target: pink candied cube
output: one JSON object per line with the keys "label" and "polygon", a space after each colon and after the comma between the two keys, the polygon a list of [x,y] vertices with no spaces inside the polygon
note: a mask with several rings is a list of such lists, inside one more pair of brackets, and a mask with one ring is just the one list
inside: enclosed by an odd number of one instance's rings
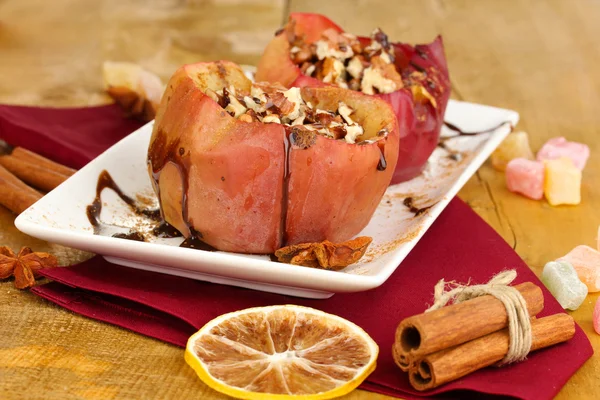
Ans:
{"label": "pink candied cube", "polygon": [[515,158],[508,163],[505,171],[507,187],[512,192],[519,193],[529,198],[537,200],[542,199],[544,191],[544,165],[542,162],[530,160],[523,158]]}
{"label": "pink candied cube", "polygon": [[568,141],[563,137],[559,137],[548,140],[537,153],[537,160],[540,161],[557,159],[563,157],[567,157],[571,159],[573,163],[579,170],[583,170],[590,155],[590,150],[588,146],[582,143]]}
{"label": "pink candied cube", "polygon": [[572,264],[576,271],[579,278],[588,288],[588,292],[592,293],[600,291],[600,252],[588,246],[582,245],[577,246],[566,255],[557,260],[566,261]]}
{"label": "pink candied cube", "polygon": [[596,333],[600,334],[600,296],[596,302],[593,313],[593,326]]}

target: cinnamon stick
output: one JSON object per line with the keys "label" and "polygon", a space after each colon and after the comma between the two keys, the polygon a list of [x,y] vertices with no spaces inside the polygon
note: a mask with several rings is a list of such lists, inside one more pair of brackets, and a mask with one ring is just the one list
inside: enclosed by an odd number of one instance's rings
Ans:
{"label": "cinnamon stick", "polygon": [[[16,148],[12,154],[0,156],[0,165],[25,182],[29,184],[45,191],[51,191],[67,179],[72,173],[68,167],[62,166],[30,152],[16,151],[20,148]],[[66,171],[68,175],[63,173],[58,171]]]}
{"label": "cinnamon stick", "polygon": [[407,352],[403,351],[399,343],[394,343],[392,348],[393,358],[396,364],[402,371],[407,372],[415,361],[411,355]]}
{"label": "cinnamon stick", "polygon": [[0,204],[4,206],[16,214],[19,214],[40,199],[41,199],[42,195],[24,183],[2,166],[0,164]]}
{"label": "cinnamon stick", "polygon": [[[505,307],[500,300],[490,295],[485,295],[460,303],[447,306],[437,310],[409,317],[402,321],[397,328],[393,352],[395,361],[402,370],[407,371],[415,361],[425,355],[455,346],[502,329],[507,326],[508,320]],[[527,282],[514,286],[524,298],[527,304],[527,308],[530,316],[538,314],[543,308],[543,295],[541,289],[531,282]]]}
{"label": "cinnamon stick", "polygon": [[76,171],[76,170],[55,162],[47,158],[35,153],[21,147],[17,147],[12,150],[11,155],[19,159],[41,167],[46,168],[53,171],[64,175],[69,176],[73,175]]}
{"label": "cinnamon stick", "polygon": [[[411,367],[409,373],[409,379],[412,386],[417,390],[422,391],[431,389],[460,378],[477,370],[494,364],[502,360],[509,350],[509,336],[508,329],[503,329],[460,345],[431,354],[425,356]],[[530,352],[569,340],[574,336],[575,330],[573,318],[566,314],[558,314],[550,316],[532,320],[531,324],[532,332],[532,343]]]}

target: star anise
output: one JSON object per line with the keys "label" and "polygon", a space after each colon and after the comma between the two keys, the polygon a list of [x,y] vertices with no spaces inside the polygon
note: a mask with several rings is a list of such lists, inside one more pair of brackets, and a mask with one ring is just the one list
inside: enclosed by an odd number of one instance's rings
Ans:
{"label": "star anise", "polygon": [[351,264],[356,263],[365,253],[368,247],[372,241],[372,237],[360,237],[341,243],[336,244],[326,240],[319,243],[305,243],[283,247],[277,250],[275,254],[279,262],[310,267],[334,270],[340,270]]}
{"label": "star anise", "polygon": [[16,288],[21,289],[29,288],[35,285],[35,279],[38,275],[37,271],[43,268],[56,267],[57,263],[56,257],[50,254],[41,252],[34,252],[28,247],[23,247],[17,255],[9,248],[5,246],[0,246],[0,279],[6,279],[14,275],[15,279],[14,284]]}

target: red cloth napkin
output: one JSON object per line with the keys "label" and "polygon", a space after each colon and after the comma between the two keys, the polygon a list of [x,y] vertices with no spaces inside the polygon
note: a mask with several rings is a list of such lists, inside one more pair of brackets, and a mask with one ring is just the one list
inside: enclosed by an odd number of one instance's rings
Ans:
{"label": "red cloth napkin", "polygon": [[[459,199],[454,199],[392,276],[381,287],[367,292],[335,295],[328,300],[309,300],[202,282],[184,278],[137,270],[111,264],[99,256],[76,266],[44,270],[43,274],[55,282],[33,288],[33,292],[75,312],[184,347],[188,336],[213,318],[224,313],[249,307],[278,304],[300,304],[342,316],[364,328],[381,347],[376,370],[361,387],[368,390],[406,398],[435,395],[442,398],[466,398],[481,393],[527,399],[551,399],[569,378],[593,353],[590,342],[578,326],[574,338],[568,342],[531,354],[525,362],[501,368],[488,368],[426,393],[415,392],[410,386],[406,375],[394,365],[391,352],[395,329],[401,319],[422,312],[431,301],[435,283],[442,278],[479,283],[486,282],[493,274],[513,267],[518,273],[517,282],[531,281],[543,288],[546,306],[540,316],[563,312],[561,307],[521,259],[490,227]],[[55,148],[47,148],[45,154],[52,157],[55,151],[62,150],[63,159],[80,160],[90,159],[110,144],[108,139],[117,140],[135,124],[121,119],[118,111],[113,107],[61,110],[45,110],[2,106],[0,110],[0,138],[36,151],[39,140]],[[70,118],[79,122],[76,130],[69,130]],[[104,132],[107,126],[114,130]]]}
{"label": "red cloth napkin", "polygon": [[14,146],[21,146],[55,161],[73,168],[80,168],[118,141],[139,128],[142,124],[134,120],[123,118],[123,113],[120,108],[115,105],[97,107],[60,109],[14,106],[0,106],[0,138]]}

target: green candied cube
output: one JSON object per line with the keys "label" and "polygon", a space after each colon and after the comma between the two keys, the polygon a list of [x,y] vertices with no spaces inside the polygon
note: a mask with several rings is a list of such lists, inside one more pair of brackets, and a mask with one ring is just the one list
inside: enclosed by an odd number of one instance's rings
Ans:
{"label": "green candied cube", "polygon": [[581,282],[574,267],[569,262],[560,260],[547,263],[544,267],[541,279],[544,284],[564,309],[575,310],[582,304],[588,293],[588,289],[586,285]]}

